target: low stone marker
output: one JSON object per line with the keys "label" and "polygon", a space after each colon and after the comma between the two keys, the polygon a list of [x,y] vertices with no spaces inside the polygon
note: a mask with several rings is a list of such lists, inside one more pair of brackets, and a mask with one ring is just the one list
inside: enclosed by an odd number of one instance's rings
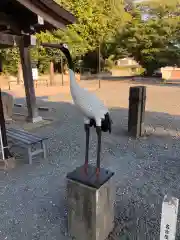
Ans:
{"label": "low stone marker", "polygon": [[14,100],[13,96],[9,93],[5,92],[2,91],[1,93],[3,108],[4,116],[5,120],[12,120],[13,110],[14,104]]}
{"label": "low stone marker", "polygon": [[114,225],[114,211],[115,191],[113,181],[113,175],[115,174],[108,170],[101,168],[99,178],[98,180],[95,171],[95,167],[89,165],[87,175],[84,171],[84,166],[80,167],[76,169],[72,172],[67,175],[67,190],[68,212],[68,230],[71,236],[78,240],[105,240],[113,229]]}
{"label": "low stone marker", "polygon": [[178,211],[179,199],[176,198],[171,196],[166,195],[164,198],[162,206],[161,226],[160,231],[160,240],[175,240],[176,234],[176,228]]}

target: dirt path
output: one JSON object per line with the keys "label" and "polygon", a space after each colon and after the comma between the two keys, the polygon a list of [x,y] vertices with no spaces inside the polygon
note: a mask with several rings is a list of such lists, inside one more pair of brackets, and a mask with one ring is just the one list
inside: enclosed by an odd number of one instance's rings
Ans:
{"label": "dirt path", "polygon": [[[144,85],[147,86],[147,95],[146,110],[156,112],[162,112],[175,115],[180,115],[180,87],[175,87],[167,85],[168,86],[148,85]],[[94,80],[92,81],[80,81],[79,84],[84,87],[94,92],[110,107],[117,107],[128,108],[129,88],[130,86],[141,85],[143,84],[137,84],[126,82],[116,81],[112,82],[108,81],[101,81],[101,89],[98,89],[98,81]],[[67,79],[66,80],[63,87],[59,84],[55,86],[51,87],[51,86],[48,87],[40,85],[35,89],[37,98],[44,96],[49,97],[49,101],[53,101],[54,98],[57,101],[62,101],[62,95],[64,101],[71,101],[71,98],[69,90],[69,83]],[[24,87],[15,85],[10,92],[16,97],[25,97]]]}

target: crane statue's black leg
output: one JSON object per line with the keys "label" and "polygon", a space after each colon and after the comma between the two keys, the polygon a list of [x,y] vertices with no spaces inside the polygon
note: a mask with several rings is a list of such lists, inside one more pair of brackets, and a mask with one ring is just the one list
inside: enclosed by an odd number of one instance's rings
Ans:
{"label": "crane statue's black leg", "polygon": [[101,127],[97,126],[99,127],[96,127],[97,137],[98,142],[97,149],[97,161],[96,165],[97,163],[96,168],[96,175],[99,176],[100,168],[100,162],[101,148],[101,137],[102,133],[101,135],[102,131],[101,133]]}
{"label": "crane statue's black leg", "polygon": [[85,126],[86,138],[86,144],[85,155],[85,159],[84,168],[86,174],[87,172],[89,158],[89,144],[90,130],[90,125],[89,124],[85,124],[84,128]]}

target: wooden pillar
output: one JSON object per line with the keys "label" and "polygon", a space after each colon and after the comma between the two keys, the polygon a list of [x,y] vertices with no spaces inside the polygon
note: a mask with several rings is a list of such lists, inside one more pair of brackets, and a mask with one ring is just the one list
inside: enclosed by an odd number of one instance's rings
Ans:
{"label": "wooden pillar", "polygon": [[54,64],[51,60],[50,65],[50,85],[52,86],[54,82]]}
{"label": "wooden pillar", "polygon": [[35,95],[34,84],[32,74],[31,62],[29,44],[28,44],[25,43],[24,38],[22,38],[20,42],[20,47],[19,45],[21,61],[23,73],[24,83],[26,95],[26,100],[27,104],[28,114],[27,120],[31,122],[37,122],[42,120],[42,116],[41,118],[38,113],[38,109],[36,103],[36,99]]}
{"label": "wooden pillar", "polygon": [[146,87],[144,86],[139,86],[135,87],[130,87],[129,100],[129,105],[128,124],[128,132],[132,135],[130,136],[136,137],[136,138],[144,135],[144,130],[145,132],[144,125],[145,110],[146,96]]}

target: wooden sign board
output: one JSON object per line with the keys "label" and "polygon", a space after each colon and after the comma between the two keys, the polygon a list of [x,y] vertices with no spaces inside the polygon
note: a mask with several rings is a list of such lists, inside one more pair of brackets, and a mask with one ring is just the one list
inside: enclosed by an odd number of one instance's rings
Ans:
{"label": "wooden sign board", "polygon": [[162,205],[161,225],[160,232],[160,240],[175,240],[176,234],[176,228],[178,211],[179,199],[166,195],[164,198]]}

